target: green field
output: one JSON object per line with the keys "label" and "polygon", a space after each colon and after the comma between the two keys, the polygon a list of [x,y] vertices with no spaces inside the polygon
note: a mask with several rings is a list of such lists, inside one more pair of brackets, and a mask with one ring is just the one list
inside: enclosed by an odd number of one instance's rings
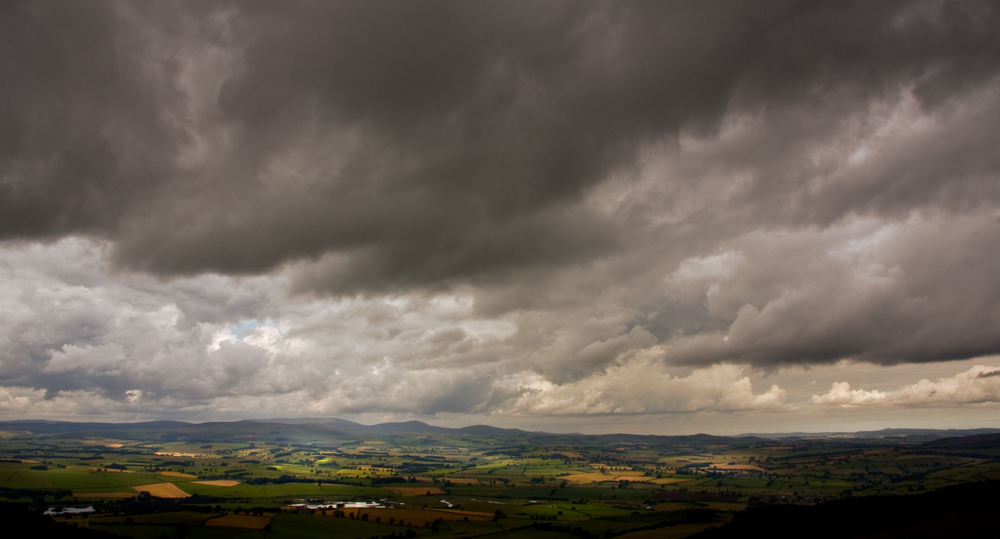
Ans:
{"label": "green field", "polygon": [[[759,439],[676,437],[619,438],[518,435],[421,434],[358,438],[315,433],[308,427],[280,427],[256,423],[222,427],[209,434],[133,430],[130,437],[121,434],[56,435],[7,429],[0,443],[0,497],[52,506],[94,504],[97,515],[58,518],[129,537],[371,537],[375,536],[498,537],[631,537],[678,537],[731,520],[734,514],[753,504],[813,504],[849,497],[914,494],[958,483],[1000,478],[1000,448],[987,445],[973,449],[934,445],[933,440],[835,439]],[[448,509],[473,513],[432,513],[441,519],[431,527],[412,527],[393,522],[367,522],[335,507],[302,514],[301,505],[349,503],[375,502],[399,509]],[[272,515],[268,531],[202,525],[210,515],[250,511]],[[131,486],[170,483],[191,497],[162,499],[136,493]],[[71,497],[75,494],[123,493],[130,498]],[[197,481],[229,481],[236,485],[201,484]]]}

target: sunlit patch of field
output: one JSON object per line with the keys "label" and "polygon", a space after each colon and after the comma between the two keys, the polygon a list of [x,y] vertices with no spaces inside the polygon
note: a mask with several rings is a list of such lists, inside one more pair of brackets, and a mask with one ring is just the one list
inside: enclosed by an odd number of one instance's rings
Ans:
{"label": "sunlit patch of field", "polygon": [[764,472],[763,468],[757,466],[744,464],[727,464],[723,465],[716,465],[711,468],[726,470],[744,470]]}
{"label": "sunlit patch of field", "polygon": [[206,480],[204,481],[195,481],[192,483],[198,484],[215,486],[224,487],[230,487],[238,485],[242,482],[234,480]]}
{"label": "sunlit patch of field", "polygon": [[185,473],[169,471],[165,472],[159,472],[159,475],[171,477],[185,478],[194,479],[198,477],[195,475]]}
{"label": "sunlit patch of field", "polygon": [[220,516],[210,518],[204,522],[204,526],[217,527],[225,527],[249,529],[262,530],[270,523],[272,516],[239,515],[231,513],[227,513]]}
{"label": "sunlit patch of field", "polygon": [[656,484],[663,485],[687,482],[691,479],[671,478],[661,478],[659,479],[654,479],[649,482]]}
{"label": "sunlit patch of field", "polygon": [[594,483],[608,481],[613,481],[615,476],[614,475],[598,473],[584,473],[582,474],[576,474],[560,477],[559,479],[577,483]]}
{"label": "sunlit patch of field", "polygon": [[439,495],[444,494],[444,491],[437,487],[391,487],[386,489],[390,491],[394,494],[401,497],[411,497],[429,495]]}
{"label": "sunlit patch of field", "polygon": [[157,483],[151,484],[133,486],[132,488],[138,492],[147,492],[151,495],[156,497],[177,499],[190,497],[190,495],[172,483]]}
{"label": "sunlit patch of field", "polygon": [[94,445],[106,447],[115,449],[123,447],[127,443],[132,443],[128,440],[108,439],[102,439],[100,440],[82,440],[79,442],[83,445],[90,446]]}
{"label": "sunlit patch of field", "polygon": [[640,472],[624,473],[619,472],[606,474],[600,473],[591,473],[575,474],[559,477],[556,479],[563,480],[575,483],[595,483],[611,481],[651,482],[654,481],[650,478],[645,476]]}

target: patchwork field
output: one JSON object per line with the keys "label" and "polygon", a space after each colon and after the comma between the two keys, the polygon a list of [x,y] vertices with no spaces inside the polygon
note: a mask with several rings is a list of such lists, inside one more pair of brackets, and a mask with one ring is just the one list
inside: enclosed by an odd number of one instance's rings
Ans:
{"label": "patchwork field", "polygon": [[440,495],[446,493],[438,487],[390,487],[386,489],[399,497],[415,497],[429,495]]}
{"label": "patchwork field", "polygon": [[232,487],[241,484],[241,482],[233,480],[207,480],[203,481],[194,481],[191,483],[196,484],[207,485],[223,487]]}
{"label": "patchwork field", "polygon": [[978,447],[934,445],[939,438],[900,440],[795,439],[583,436],[538,435],[404,434],[359,437],[310,431],[308,426],[243,423],[226,431],[226,423],[199,434],[197,429],[134,431],[134,438],[90,432],[79,437],[5,429],[13,435],[0,439],[0,497],[38,507],[94,507],[91,516],[65,515],[56,518],[137,539],[218,537],[283,539],[318,537],[353,538],[424,536],[459,539],[481,536],[529,538],[682,537],[709,526],[721,525],[749,506],[821,504],[835,500],[907,495],[1000,476],[1000,448],[988,439]]}
{"label": "patchwork field", "polygon": [[197,477],[196,475],[178,472],[168,471],[164,472],[160,472],[159,475],[164,476],[171,477],[192,479],[196,479]]}
{"label": "patchwork field", "polygon": [[173,483],[156,483],[154,484],[139,485],[131,487],[138,492],[147,492],[153,496],[161,498],[169,498],[173,499],[190,497],[190,494],[182,490]]}

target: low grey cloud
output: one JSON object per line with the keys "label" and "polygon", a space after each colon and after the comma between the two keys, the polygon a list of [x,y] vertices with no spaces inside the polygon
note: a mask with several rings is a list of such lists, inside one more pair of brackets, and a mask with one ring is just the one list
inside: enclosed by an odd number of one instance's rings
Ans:
{"label": "low grey cloud", "polygon": [[[317,2],[5,3],[0,13],[0,344],[0,408],[96,411],[110,401],[138,415],[163,410],[208,416],[243,408],[280,416],[288,408],[318,413],[587,415],[794,409],[781,386],[753,390],[751,377],[789,367],[858,362],[891,365],[960,360],[1000,353],[1000,153],[1000,9],[986,1],[784,2]],[[645,381],[657,381],[633,396],[625,388]]]}

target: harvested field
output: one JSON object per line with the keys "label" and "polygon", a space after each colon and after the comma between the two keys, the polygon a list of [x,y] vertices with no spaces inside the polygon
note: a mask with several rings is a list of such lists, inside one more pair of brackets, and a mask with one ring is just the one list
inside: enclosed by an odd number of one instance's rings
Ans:
{"label": "harvested field", "polygon": [[662,485],[680,483],[690,481],[690,479],[672,478],[663,478],[659,479],[655,479],[650,482]]}
{"label": "harvested field", "polygon": [[160,472],[159,475],[171,477],[186,478],[194,479],[198,477],[195,475],[177,472],[168,471],[166,472]]}
{"label": "harvested field", "polygon": [[626,480],[636,482],[642,482],[649,481],[649,479],[640,474],[631,475],[592,473],[577,474],[559,477],[556,479],[564,480],[576,483],[595,483],[611,481],[619,481]]}
{"label": "harvested field", "polygon": [[95,471],[97,470],[97,468],[84,466],[77,466],[69,465],[71,466],[66,466],[66,469],[83,469]]}
{"label": "harvested field", "polygon": [[238,485],[242,482],[234,480],[206,480],[204,481],[195,481],[192,483],[207,485],[223,487],[230,487]]}
{"label": "harvested field", "polygon": [[72,495],[77,498],[127,498],[136,496],[135,492],[127,493],[129,492],[114,492],[92,493],[81,492],[81,493],[74,492]]}
{"label": "harvested field", "polygon": [[437,487],[392,487],[387,489],[397,496],[405,497],[409,497],[429,495],[439,495],[444,494],[444,491]]}
{"label": "harvested field", "polygon": [[734,465],[718,465],[711,467],[713,468],[727,470],[740,470],[755,471],[764,472],[763,468],[753,465],[738,464]]}
{"label": "harvested field", "polygon": [[153,496],[163,498],[186,498],[191,496],[172,483],[156,483],[152,484],[133,486],[132,488],[138,492],[147,492]]}
{"label": "harvested field", "polygon": [[238,528],[262,530],[271,520],[272,516],[263,516],[241,515],[230,513],[208,519],[204,524],[205,526]]}

